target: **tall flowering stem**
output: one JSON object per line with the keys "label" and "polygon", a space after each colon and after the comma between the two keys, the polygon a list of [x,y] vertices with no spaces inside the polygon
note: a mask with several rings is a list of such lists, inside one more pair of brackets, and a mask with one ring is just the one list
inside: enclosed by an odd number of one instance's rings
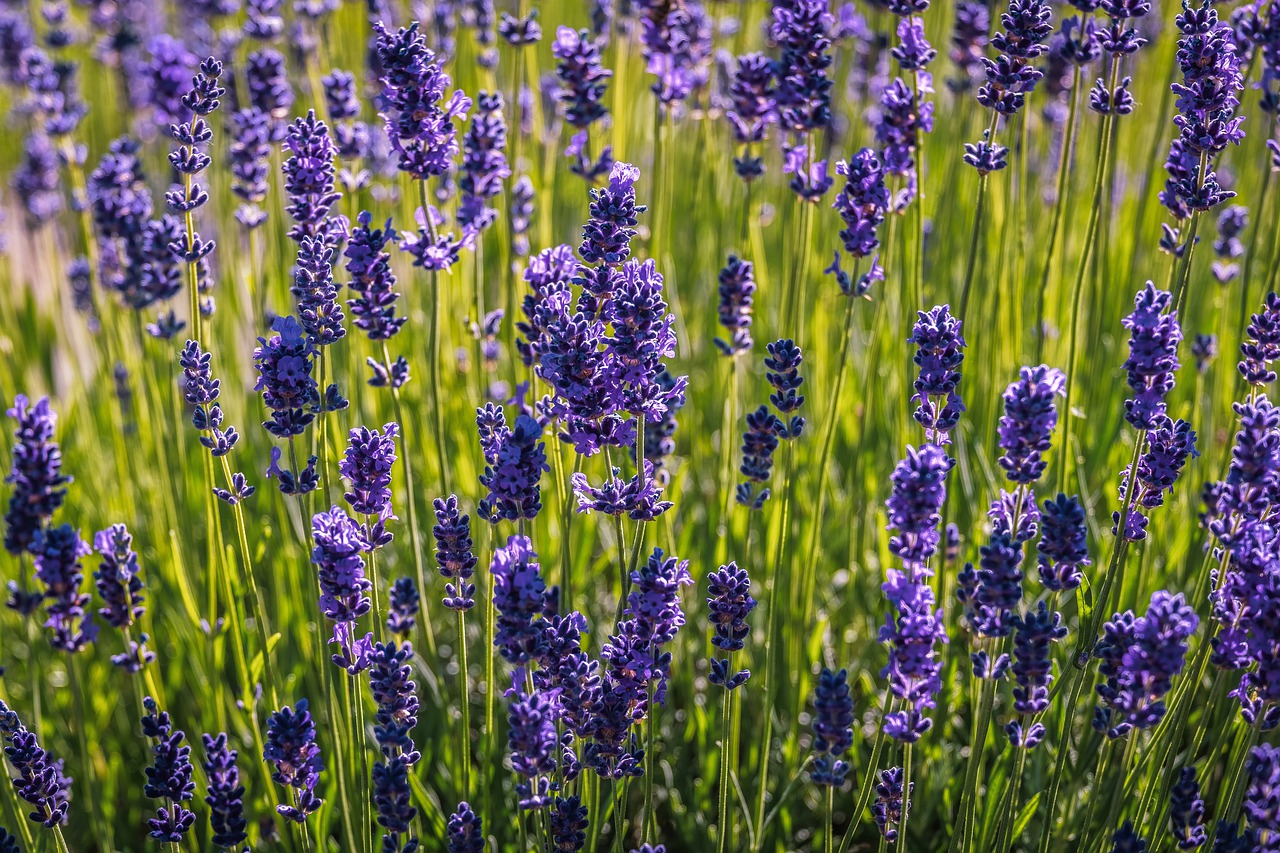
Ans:
{"label": "tall flowering stem", "polygon": [[438,470],[446,490],[449,486],[449,466],[444,444],[443,412],[439,370],[445,355],[440,351],[441,305],[439,271],[450,267],[457,247],[442,244],[437,230],[436,213],[428,198],[427,179],[448,173],[459,150],[454,117],[465,118],[471,102],[461,91],[454,91],[441,106],[440,102],[451,82],[434,53],[428,49],[416,22],[391,34],[379,21],[375,26],[377,55],[381,64],[385,126],[401,170],[418,182],[419,218],[426,239],[415,244],[416,264],[428,270],[431,303],[427,358]]}
{"label": "tall flowering stem", "polygon": [[194,340],[203,340],[202,314],[206,309],[200,298],[200,262],[214,250],[214,242],[202,240],[195,227],[194,211],[206,203],[208,195],[195,181],[195,177],[210,165],[211,159],[203,148],[212,138],[212,131],[206,118],[217,109],[226,90],[218,85],[223,64],[211,57],[202,63],[189,92],[182,97],[182,104],[190,114],[187,124],[176,123],[170,126],[170,134],[179,146],[169,154],[169,162],[182,176],[182,192],[172,191],[166,194],[166,201],[172,211],[183,214],[185,230],[185,242],[170,247],[175,256],[186,263],[190,298],[190,320]]}
{"label": "tall flowering stem", "polygon": [[1237,144],[1244,138],[1243,117],[1234,115],[1244,83],[1233,30],[1229,25],[1219,22],[1217,11],[1206,2],[1194,9],[1188,0],[1184,0],[1182,13],[1175,19],[1181,36],[1176,58],[1184,80],[1171,86],[1180,115],[1173,119],[1181,132],[1172,145],[1166,168],[1170,176],[1160,200],[1181,218],[1189,211],[1191,219],[1181,270],[1173,288],[1175,312],[1183,307],[1201,215],[1234,196],[1234,192],[1221,188],[1211,162],[1232,143]]}

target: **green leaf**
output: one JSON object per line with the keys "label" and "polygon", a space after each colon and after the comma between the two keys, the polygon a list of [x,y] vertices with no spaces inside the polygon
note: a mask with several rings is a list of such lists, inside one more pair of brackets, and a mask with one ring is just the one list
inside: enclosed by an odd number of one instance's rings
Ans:
{"label": "green leaf", "polygon": [[1036,792],[1023,806],[1015,820],[1012,837],[1015,841],[1020,838],[1025,831],[1038,806],[1039,801],[1043,792]]}

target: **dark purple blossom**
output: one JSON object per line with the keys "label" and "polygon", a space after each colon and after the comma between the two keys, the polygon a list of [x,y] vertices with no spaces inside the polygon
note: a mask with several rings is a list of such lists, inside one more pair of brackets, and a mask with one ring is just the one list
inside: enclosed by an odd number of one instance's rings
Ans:
{"label": "dark purple blossom", "polygon": [[1195,850],[1207,843],[1207,831],[1204,823],[1205,817],[1205,804],[1201,796],[1195,766],[1186,766],[1181,769],[1177,782],[1171,787],[1169,795],[1169,812],[1170,828],[1180,850]]}
{"label": "dark purple blossom", "polygon": [[356,622],[371,610],[372,604],[368,594],[373,585],[365,576],[365,563],[362,553],[369,549],[364,529],[339,507],[335,506],[326,512],[317,513],[312,520],[313,547],[310,561],[316,565],[320,590],[319,605],[322,614],[333,623],[333,634],[327,642],[338,645],[338,652],[332,656],[333,662],[354,674],[366,668],[371,637],[356,639],[354,635]]}
{"label": "dark purple blossom", "polygon": [[62,760],[56,759],[38,743],[36,735],[27,729],[18,716],[4,701],[0,699],[0,738],[4,743],[4,755],[16,773],[11,779],[16,795],[32,806],[32,811],[27,815],[29,819],[51,829],[67,822],[70,793],[70,780],[64,776]]}
{"label": "dark purple blossom", "polygon": [[1174,374],[1179,366],[1177,348],[1182,339],[1182,332],[1175,312],[1167,313],[1172,298],[1170,293],[1157,290],[1149,281],[1135,298],[1135,310],[1121,322],[1130,331],[1129,356],[1124,365],[1134,398],[1125,402],[1126,419],[1135,429],[1146,430],[1153,428],[1165,411],[1165,397],[1174,386]]}
{"label": "dark purple blossom", "polygon": [[435,556],[440,574],[447,580],[444,603],[447,608],[461,612],[471,609],[474,605],[475,584],[469,582],[477,562],[473,549],[469,515],[459,513],[457,496],[451,495],[446,499],[438,498],[433,502],[436,520],[433,530],[436,546]]}
{"label": "dark purple blossom", "polygon": [[1240,347],[1242,357],[1237,367],[1246,382],[1253,386],[1262,386],[1275,381],[1276,373],[1270,366],[1272,362],[1280,358],[1280,296],[1274,293],[1268,293],[1259,312],[1251,315],[1251,321],[1246,330],[1247,337]]}
{"label": "dark purple blossom", "polygon": [[270,714],[267,723],[263,760],[273,766],[272,779],[291,792],[291,804],[281,804],[276,807],[277,812],[294,823],[302,824],[310,814],[319,809],[323,801],[315,792],[324,765],[316,739],[316,727],[309,710],[308,699],[298,699],[293,707],[287,706]]}
{"label": "dark purple blossom", "polygon": [[917,449],[908,445],[906,457],[898,463],[891,476],[892,494],[886,502],[890,529],[897,532],[889,541],[889,550],[902,561],[913,577],[933,575],[927,564],[936,552],[939,544],[940,511],[946,496],[946,476],[955,463],[938,445],[926,444]]}
{"label": "dark purple blossom", "polygon": [[879,641],[889,646],[889,661],[880,674],[888,679],[890,693],[902,702],[902,709],[884,716],[883,732],[894,739],[906,743],[914,742],[933,726],[928,714],[936,705],[935,697],[941,688],[942,659],[936,647],[938,642],[948,642],[941,614],[935,610],[933,593],[928,584],[913,581],[908,575],[896,570],[889,570],[882,589],[897,614],[889,614],[879,632]]}
{"label": "dark purple blossom", "polygon": [[542,426],[530,415],[523,413],[517,416],[514,427],[508,428],[504,411],[491,403],[477,410],[477,424],[486,464],[485,471],[478,479],[489,492],[479,503],[479,514],[494,524],[501,519],[514,520],[534,518],[541,509],[540,480],[543,472],[550,470],[546,462],[545,445],[541,440]]}
{"label": "dark purple blossom", "polygon": [[312,109],[305,117],[298,118],[289,126],[286,144],[291,156],[284,163],[284,187],[289,199],[286,209],[294,222],[288,234],[291,238],[301,243],[304,237],[323,237],[327,235],[327,218],[333,205],[341,196],[335,189],[334,148],[327,125],[316,117]]}
{"label": "dark purple blossom", "polygon": [[894,767],[878,772],[875,788],[876,798],[872,805],[873,817],[882,837],[891,844],[898,839],[898,830],[904,809],[910,810],[910,797],[914,790],[914,781],[904,797],[904,777],[901,767]]}
{"label": "dark purple blossom", "polygon": [[395,440],[399,433],[399,425],[389,422],[380,433],[362,426],[350,429],[348,447],[339,465],[340,474],[351,484],[344,496],[354,513],[377,518],[380,522],[392,519],[391,490],[392,467],[396,459]]}
{"label": "dark purple blossom", "polygon": [[542,626],[536,620],[542,610],[546,593],[546,586],[540,574],[540,567],[527,536],[510,536],[506,545],[495,550],[490,570],[493,581],[493,602],[498,614],[493,642],[505,660],[517,666],[524,665],[541,656],[546,639]]}
{"label": "dark purple blossom", "polygon": [[411,853],[419,848],[417,838],[412,833],[412,824],[419,810],[411,804],[410,769],[421,757],[412,740],[412,730],[418,723],[419,702],[411,675],[412,645],[406,641],[398,645],[394,642],[374,644],[369,654],[370,688],[378,708],[373,729],[382,758],[374,763],[372,774],[373,799],[378,823],[383,829],[382,850],[397,853]]}
{"label": "dark purple blossom", "polygon": [[474,812],[466,802],[460,802],[456,811],[449,816],[446,829],[448,853],[482,853],[487,846],[483,835],[481,818]]}
{"label": "dark purple blossom", "polygon": [[154,742],[152,748],[152,765],[145,769],[147,781],[144,787],[144,796],[162,803],[157,809],[155,817],[147,820],[150,836],[163,843],[181,844],[186,834],[195,823],[196,814],[182,805],[194,798],[193,768],[190,758],[191,746],[183,744],[186,734],[173,728],[168,713],[159,710],[154,699],[147,697],[143,702],[146,713],[141,722],[143,734]]}
{"label": "dark purple blossom", "polygon": [[744,669],[731,673],[732,652],[743,650],[749,629],[746,618],[758,603],[750,594],[750,579],[745,569],[739,568],[735,562],[730,562],[709,575],[707,604],[709,621],[713,629],[712,646],[727,653],[725,658],[711,657],[711,671],[709,678],[712,683],[724,686],[728,690],[736,689],[749,679],[751,671]]}
{"label": "dark purple blossom", "polygon": [[18,394],[6,414],[16,421],[11,470],[5,480],[12,488],[4,519],[5,527],[4,546],[9,553],[18,555],[30,548],[39,530],[45,526],[64,500],[67,486],[73,479],[62,473],[62,456],[60,446],[54,440],[57,417],[46,396],[32,405],[26,395]]}
{"label": "dark purple blossom", "polygon": [[965,410],[963,402],[957,391],[961,377],[960,368],[964,358],[965,339],[962,334],[962,321],[950,313],[948,305],[941,305],[924,312],[918,312],[918,319],[907,342],[916,345],[917,351],[913,359],[919,370],[919,377],[912,383],[915,393],[911,400],[918,405],[914,413],[915,420],[925,427],[926,439],[934,443],[945,445],[949,440],[948,436]]}
{"label": "dark purple blossom", "polygon": [[766,378],[774,391],[770,396],[770,401],[782,417],[778,420],[782,427],[777,431],[778,438],[791,439],[799,437],[805,425],[805,418],[794,414],[804,403],[805,397],[797,392],[805,380],[798,373],[803,360],[801,349],[790,339],[781,339],[767,345],[766,349],[768,354],[765,358]]}
{"label": "dark purple blossom", "polygon": [[1054,397],[1065,394],[1066,378],[1062,371],[1043,365],[1034,368],[1021,367],[1019,380],[1010,384],[1003,394],[1004,412],[998,425],[999,445],[1004,454],[997,460],[1011,481],[1025,485],[1037,482],[1047,466],[1041,455],[1049,449],[1052,435],[1057,423],[1057,414]]}
{"label": "dark purple blossom", "polygon": [[883,222],[890,204],[889,194],[885,186],[883,164],[872,149],[863,147],[850,160],[837,162],[836,172],[847,180],[832,205],[846,225],[839,235],[845,250],[852,258],[859,259],[872,255],[879,246],[878,228]]}
{"label": "dark purple blossom", "polygon": [[92,552],[89,546],[69,524],[38,529],[30,546],[34,559],[36,579],[44,586],[44,597],[48,602],[45,625],[52,633],[50,644],[53,648],[70,653],[79,652],[96,639],[98,631],[87,608],[91,600],[90,594],[80,591],[84,577],[80,559]]}
{"label": "dark purple blossom", "polygon": [[496,220],[498,212],[486,206],[486,202],[501,192],[503,183],[511,174],[505,154],[507,129],[503,114],[503,100],[500,93],[480,92],[476,104],[476,112],[463,139],[463,153],[459,186],[462,193],[459,211],[459,223],[464,228],[470,226],[481,232]]}
{"label": "dark purple blossom", "polygon": [[416,22],[392,34],[377,21],[375,46],[382,86],[382,117],[400,169],[419,180],[442,175],[450,171],[459,149],[454,118],[464,119],[471,102],[460,89],[445,97],[451,81],[433,52],[429,50]]}
{"label": "dark purple blossom", "polygon": [[[1052,683],[1051,646],[1066,637],[1067,631],[1061,623],[1061,615],[1050,610],[1046,602],[1041,601],[1036,610],[1021,617],[1013,616],[1015,627],[1013,661],[1010,667],[1017,685],[1013,690],[1014,709],[1019,715],[1034,716],[1043,713],[1049,707],[1049,688]],[[1043,724],[1035,723],[1025,727],[1020,719],[1006,725],[1005,730],[1014,745],[1021,748],[1034,748],[1042,739],[1044,732]]]}
{"label": "dark purple blossom", "polygon": [[826,3],[819,0],[781,0],[773,5],[770,35],[781,51],[776,70],[778,81],[775,98],[779,124],[788,131],[803,135],[828,126],[831,121],[831,89],[833,85],[828,73],[833,60],[831,52],[831,31],[835,22]]}
{"label": "dark purple blossom", "polygon": [[552,45],[552,52],[557,62],[556,74],[560,84],[556,97],[565,107],[565,120],[574,127],[582,131],[608,114],[602,99],[613,72],[603,67],[601,56],[601,46],[587,30],[576,31],[568,27],[557,27],[556,37]]}
{"label": "dark purple blossom", "polygon": [[214,845],[229,853],[241,850],[247,839],[243,802],[245,788],[240,782],[239,770],[236,763],[238,752],[229,748],[227,733],[220,733],[215,737],[205,733],[202,738],[205,757],[203,767],[208,783],[205,801],[210,808],[211,840]]}
{"label": "dark purple blossom", "polygon": [[754,344],[750,331],[753,320],[752,311],[756,286],[752,263],[731,254],[725,266],[720,272],[718,278],[719,307],[718,312],[720,323],[728,332],[728,341],[716,337],[715,344],[723,355],[731,357],[750,351]]}
{"label": "dark purple blossom", "polygon": [[809,772],[810,778],[816,785],[837,788],[843,784],[851,767],[843,758],[853,745],[853,702],[845,669],[834,672],[824,667],[814,691],[813,750],[816,756]]}
{"label": "dark purple blossom", "polygon": [[421,608],[420,595],[416,584],[411,577],[401,576],[394,581],[389,591],[389,607],[385,625],[389,633],[403,639],[412,633],[416,626],[416,617]]}
{"label": "dark purple blossom", "polygon": [[1154,727],[1165,714],[1164,697],[1171,687],[1172,678],[1182,671],[1189,639],[1200,622],[1194,610],[1186,604],[1181,594],[1171,595],[1163,590],[1153,594],[1146,615],[1137,618],[1131,610],[1116,614],[1104,627],[1104,635],[1093,653],[1101,661],[1099,671],[1105,680],[1096,687],[1100,702],[1095,711],[1094,727],[1113,739],[1122,737],[1134,728],[1143,729]]}
{"label": "dark purple blossom", "polygon": [[271,418],[263,424],[269,433],[280,438],[290,438],[301,434],[315,416],[315,409],[319,401],[319,389],[312,373],[314,368],[315,348],[296,319],[292,317],[282,317],[275,320],[272,327],[275,334],[268,338],[259,338],[259,345],[254,352],[255,369],[259,374],[253,390],[262,392],[265,405],[272,413]]}
{"label": "dark purple blossom", "polygon": [[1041,537],[1037,544],[1040,581],[1052,592],[1068,591],[1078,587],[1083,579],[1082,569],[1091,564],[1088,554],[1085,512],[1077,497],[1059,493],[1057,497],[1043,501],[1041,517]]}

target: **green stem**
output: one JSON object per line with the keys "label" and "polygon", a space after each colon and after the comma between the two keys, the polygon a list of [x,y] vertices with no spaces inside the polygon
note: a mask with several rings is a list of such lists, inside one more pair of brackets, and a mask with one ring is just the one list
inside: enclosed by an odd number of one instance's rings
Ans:
{"label": "green stem", "polygon": [[[440,366],[443,356],[440,349],[442,317],[439,271],[431,270],[429,276],[429,285],[431,302],[430,313],[431,320],[428,332],[428,372],[437,467],[445,493],[450,491],[449,465],[444,443],[444,424],[440,383]],[[427,229],[428,239],[434,243],[437,238],[436,227],[431,215],[426,180],[421,178],[418,182],[419,199]]]}

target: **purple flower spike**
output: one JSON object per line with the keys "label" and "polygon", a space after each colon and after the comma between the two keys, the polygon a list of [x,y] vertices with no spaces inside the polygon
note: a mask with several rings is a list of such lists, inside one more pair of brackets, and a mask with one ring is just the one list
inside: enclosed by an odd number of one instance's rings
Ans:
{"label": "purple flower spike", "polygon": [[447,843],[448,853],[482,853],[486,848],[481,819],[466,802],[461,802],[455,812],[449,816],[447,824]]}
{"label": "purple flower spike", "polygon": [[1088,554],[1085,512],[1077,497],[1059,493],[1055,499],[1046,499],[1041,506],[1042,534],[1037,546],[1040,578],[1046,589],[1052,592],[1068,591],[1078,588],[1083,578],[1082,569],[1091,564]]}
{"label": "purple flower spike", "polygon": [[1165,713],[1164,697],[1170,689],[1173,677],[1182,671],[1190,637],[1196,630],[1199,620],[1194,610],[1186,604],[1182,595],[1158,591],[1153,594],[1146,615],[1137,618],[1131,611],[1116,614],[1105,626],[1105,632],[1094,653],[1101,661],[1099,672],[1106,679],[1096,687],[1100,702],[1095,710],[1094,727],[1112,739],[1122,737],[1133,729],[1147,729],[1157,724]]}
{"label": "purple flower spike", "polygon": [[1268,293],[1259,312],[1252,315],[1246,331],[1248,338],[1240,346],[1242,359],[1238,364],[1238,371],[1251,386],[1262,386],[1275,381],[1277,373],[1269,366],[1280,357],[1280,296],[1274,293]]}
{"label": "purple flower spike", "polygon": [[435,556],[440,574],[447,580],[444,603],[447,608],[461,612],[471,609],[474,605],[475,584],[469,582],[477,562],[473,549],[469,515],[459,513],[457,496],[451,495],[446,499],[435,499],[434,506],[436,521],[433,530],[436,546]]}
{"label": "purple flower spike", "polygon": [[286,209],[296,224],[289,231],[290,238],[300,242],[303,237],[323,237],[327,232],[326,220],[333,205],[341,196],[334,188],[335,177],[334,148],[327,125],[316,117],[313,110],[291,123],[285,144],[292,156],[284,163],[285,189],[289,199]]}
{"label": "purple flower spike", "polygon": [[269,433],[279,438],[290,438],[301,434],[314,418],[319,399],[319,389],[313,375],[315,348],[296,319],[292,317],[282,317],[275,320],[272,327],[275,334],[269,338],[259,338],[259,345],[254,352],[255,367],[259,375],[253,390],[262,391],[264,404],[272,413],[272,418],[263,424]]}
{"label": "purple flower spike", "polygon": [[303,824],[309,815],[319,809],[324,801],[314,793],[324,766],[316,738],[316,727],[309,710],[308,701],[304,698],[298,700],[294,706],[272,712],[268,718],[263,759],[274,767],[272,780],[292,791],[292,804],[277,804],[277,812],[291,822]]}
{"label": "purple flower spike", "polygon": [[[1041,601],[1036,610],[1022,617],[1014,616],[1015,628],[1014,654],[1011,669],[1017,685],[1013,690],[1014,708],[1020,715],[1038,715],[1049,706],[1049,688],[1053,681],[1051,661],[1051,645],[1066,637],[1067,631],[1061,623],[1061,615],[1048,609],[1046,602]],[[1034,748],[1043,739],[1044,727],[1036,722],[1026,728],[1019,719],[1005,726],[1012,745],[1026,749]]]}
{"label": "purple flower spike", "polygon": [[247,823],[243,809],[244,786],[240,782],[239,770],[236,763],[238,755],[237,751],[229,748],[227,733],[219,733],[217,738],[205,733],[202,739],[205,756],[203,767],[209,783],[204,801],[210,807],[211,841],[224,851],[240,851],[247,839]]}
{"label": "purple flower spike", "polygon": [[546,594],[546,588],[528,536],[510,536],[506,545],[495,550],[490,570],[493,578],[494,605],[499,614],[493,643],[506,660],[514,665],[524,665],[542,654],[546,640],[545,633],[535,619],[542,611]]}
{"label": "purple flower spike", "polygon": [[62,473],[62,453],[54,439],[57,417],[47,398],[42,398],[32,405],[26,396],[19,394],[6,414],[17,422],[14,434],[11,471],[4,481],[13,487],[4,519],[5,527],[4,546],[9,553],[19,555],[31,547],[37,533],[62,504],[71,477]]}
{"label": "purple flower spike", "polygon": [[1170,789],[1169,800],[1169,813],[1170,827],[1180,850],[1192,850],[1200,848],[1207,843],[1207,831],[1204,824],[1205,814],[1205,803],[1201,796],[1195,766],[1186,766],[1181,769],[1178,780]]}
{"label": "purple flower spike", "polygon": [[1125,418],[1136,430],[1151,430],[1165,412],[1165,398],[1174,386],[1174,374],[1179,366],[1177,348],[1182,339],[1182,331],[1175,313],[1165,313],[1170,306],[1172,297],[1168,292],[1157,290],[1150,281],[1135,297],[1135,310],[1121,322],[1130,332],[1130,355],[1124,364],[1133,398],[1125,402]]}
{"label": "purple flower spike", "polygon": [[446,91],[452,82],[433,52],[428,49],[416,21],[392,34],[379,22],[375,24],[375,49],[381,70],[383,117],[387,134],[397,157],[400,170],[419,180],[446,174],[451,170],[459,149],[454,119],[465,119],[472,102],[458,89],[446,98]]}
{"label": "purple flower spike", "polygon": [[901,821],[904,808],[910,810],[910,797],[914,790],[915,782],[911,783],[904,796],[904,784],[903,771],[899,766],[878,772],[875,789],[877,796],[872,805],[872,811],[875,822],[883,838],[891,844],[898,839],[898,827]]}
{"label": "purple flower spike", "polygon": [[508,428],[503,410],[491,403],[477,411],[477,424],[487,467],[479,480],[488,490],[488,495],[479,502],[479,513],[493,524],[502,519],[513,520],[534,518],[541,509],[540,480],[543,472],[551,470],[546,463],[545,446],[541,439],[542,427],[532,416],[520,413],[513,428]]}
{"label": "purple flower spike", "polygon": [[898,532],[890,539],[889,550],[902,561],[914,577],[933,575],[928,563],[937,551],[940,539],[939,529],[941,508],[946,496],[945,478],[955,463],[938,445],[926,444],[918,449],[907,446],[907,455],[895,468],[891,478],[893,489],[891,496],[886,502],[890,529]]}
{"label": "purple flower spike", "polygon": [[849,161],[839,161],[836,166],[837,174],[845,177],[846,181],[832,206],[846,225],[839,235],[846,252],[856,260],[872,255],[879,247],[878,228],[883,222],[890,204],[889,194],[885,186],[883,165],[872,149],[863,147]]}
{"label": "purple flower spike", "polygon": [[750,579],[745,570],[730,562],[709,575],[707,603],[710,621],[713,629],[712,643],[714,647],[729,654],[724,658],[711,657],[711,671],[709,678],[712,683],[724,686],[726,690],[733,690],[745,683],[752,673],[746,669],[730,672],[730,663],[732,652],[743,650],[749,629],[746,619],[758,603],[750,594]]}
{"label": "purple flower spike", "polygon": [[936,648],[936,643],[948,641],[941,614],[935,611],[933,592],[927,584],[914,582],[903,572],[891,570],[882,588],[898,616],[888,615],[879,633],[880,642],[889,645],[889,660],[881,675],[888,678],[890,693],[904,703],[902,710],[886,715],[883,724],[885,734],[903,743],[914,743],[933,726],[927,713],[936,706],[935,696],[941,688],[942,660]]}
{"label": "purple flower spike", "polygon": [[833,84],[828,74],[833,58],[831,52],[831,31],[835,23],[826,3],[819,0],[783,0],[774,4],[769,34],[782,50],[777,66],[778,86],[776,93],[778,123],[788,131],[803,135],[828,126],[831,122],[830,93]]}
{"label": "purple flower spike", "polygon": [[46,627],[53,632],[49,642],[53,648],[70,653],[80,652],[96,639],[98,629],[87,609],[92,597],[80,591],[84,577],[80,559],[92,552],[89,545],[80,539],[79,533],[68,524],[61,526],[38,530],[30,550],[34,557],[36,579],[45,587],[44,598],[48,601]]}
{"label": "purple flower spike", "polygon": [[[94,548],[101,556],[100,565],[94,576],[97,590],[106,606],[99,609],[98,614],[111,627],[127,632],[145,612],[143,590],[136,553],[132,548],[132,537],[124,524],[116,524],[95,533]],[[155,653],[145,648],[146,634],[141,634],[142,643],[130,640],[126,654],[112,656],[112,662],[130,672],[136,672],[155,659]]]}
{"label": "purple flower spike", "polygon": [[843,669],[836,672],[823,668],[814,692],[814,733],[813,750],[816,755],[809,776],[815,785],[838,788],[843,784],[850,768],[843,757],[853,745],[853,702],[848,683],[847,670]]}
{"label": "purple flower spike", "polygon": [[754,344],[750,331],[753,320],[752,311],[756,287],[753,264],[734,255],[730,255],[724,268],[720,271],[718,279],[719,307],[719,321],[728,333],[728,341],[715,338],[715,344],[723,355],[731,357],[750,351]]}
{"label": "purple flower spike", "polygon": [[576,31],[568,27],[557,27],[555,40],[552,45],[552,52],[557,61],[556,74],[561,86],[555,97],[565,106],[565,120],[573,127],[584,130],[608,114],[602,100],[608,83],[614,72],[603,67],[601,59],[601,46],[587,30]]}
{"label": "purple flower spike", "polygon": [[421,608],[420,595],[415,582],[411,577],[403,576],[394,581],[389,592],[390,599],[386,624],[388,632],[402,639],[407,638],[416,628],[416,617]]}
{"label": "purple flower spike", "polygon": [[168,712],[160,712],[154,699],[147,697],[143,703],[147,714],[141,720],[143,734],[156,743],[152,746],[153,764],[146,768],[147,781],[144,787],[144,796],[164,803],[157,808],[156,817],[147,820],[151,837],[163,843],[181,844],[186,834],[195,823],[196,814],[181,804],[193,800],[195,790],[189,745],[184,745],[185,735],[182,731],[173,729]]}
{"label": "purple flower spike", "polygon": [[372,604],[368,594],[373,584],[365,577],[363,552],[370,550],[363,527],[336,505],[328,511],[315,514],[312,521],[313,546],[311,560],[317,566],[320,591],[319,607],[324,616],[335,624],[330,643],[338,645],[340,651],[332,656],[333,662],[354,674],[366,668],[369,639],[355,640],[354,633],[356,621],[371,610]]}
{"label": "purple flower spike", "polygon": [[926,439],[933,443],[944,445],[949,441],[949,431],[954,428],[965,408],[957,389],[961,378],[960,367],[963,361],[966,342],[962,334],[962,321],[951,314],[948,305],[942,305],[925,312],[918,312],[918,319],[907,342],[917,345],[917,352],[913,359],[919,370],[919,375],[913,384],[915,394],[912,399],[917,405],[914,415],[916,421],[925,427]]}
{"label": "purple flower spike", "polygon": [[[339,466],[341,475],[350,483],[350,490],[343,495],[353,513],[377,518],[380,522],[392,519],[391,490],[392,468],[397,458],[395,440],[399,432],[399,425],[390,422],[379,432],[370,430],[366,427],[354,427],[349,434],[349,445]],[[376,543],[371,535],[370,544],[376,547],[387,543],[380,538]]]}
{"label": "purple flower spike", "polygon": [[0,699],[0,738],[4,743],[4,755],[17,774],[12,780],[15,793],[33,807],[27,815],[29,819],[51,829],[67,822],[71,781],[64,775],[62,759],[56,759],[38,743],[36,736],[25,727],[16,713]]}
{"label": "purple flower spike", "polygon": [[397,280],[390,264],[390,256],[384,247],[396,237],[389,218],[383,228],[371,228],[372,215],[362,210],[350,234],[343,253],[347,260],[344,268],[350,277],[348,287],[356,295],[347,301],[355,326],[364,331],[372,341],[384,341],[398,333],[408,319],[396,315],[395,305],[401,295],[395,291]]}
{"label": "purple flower spike", "polygon": [[1011,481],[1025,485],[1037,482],[1047,466],[1041,455],[1048,450],[1058,416],[1054,403],[1054,397],[1065,395],[1066,378],[1062,371],[1043,365],[1034,368],[1021,367],[1019,380],[1010,384],[1004,393],[1004,413],[998,425],[999,445],[1004,452],[998,461]]}

